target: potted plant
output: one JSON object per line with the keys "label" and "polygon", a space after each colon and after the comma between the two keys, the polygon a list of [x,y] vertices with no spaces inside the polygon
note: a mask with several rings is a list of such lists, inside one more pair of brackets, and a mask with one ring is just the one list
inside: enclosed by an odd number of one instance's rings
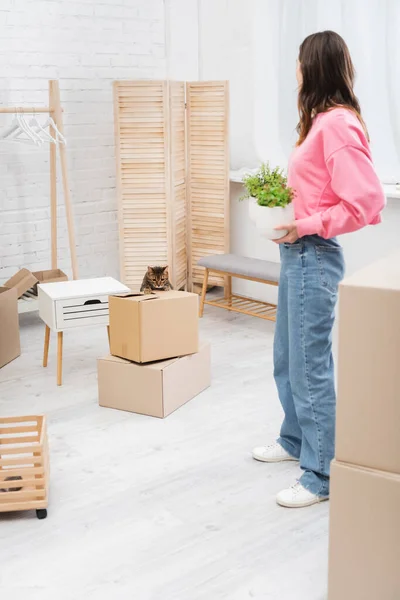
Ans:
{"label": "potted plant", "polygon": [[257,172],[244,176],[243,183],[246,189],[246,193],[241,199],[249,198],[249,214],[250,218],[255,224],[260,233],[271,240],[278,239],[286,235],[287,231],[276,231],[275,227],[289,223],[294,220],[294,212],[292,202],[294,195],[293,189],[287,186],[287,179],[281,168],[275,167],[273,170],[268,163],[262,164]]}

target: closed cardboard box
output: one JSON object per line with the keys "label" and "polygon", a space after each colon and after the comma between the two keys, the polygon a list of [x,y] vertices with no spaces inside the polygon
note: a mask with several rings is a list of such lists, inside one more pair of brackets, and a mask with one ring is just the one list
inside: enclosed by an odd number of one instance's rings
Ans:
{"label": "closed cardboard box", "polygon": [[133,293],[109,297],[110,343],[111,354],[115,356],[140,363],[144,363],[196,353],[198,349],[198,296],[187,292],[172,291],[146,295]]}
{"label": "closed cardboard box", "polygon": [[330,531],[329,566],[329,589],[328,600],[400,600],[400,475],[359,468],[333,461],[331,468]]}
{"label": "closed cardboard box", "polygon": [[21,352],[20,347],[19,321],[18,318],[18,294],[15,288],[9,289],[5,287],[0,287],[0,368],[13,360],[19,356]]}
{"label": "closed cardboard box", "polygon": [[400,474],[400,263],[400,253],[387,259],[376,263],[345,280],[340,288],[339,323],[338,396],[337,410],[336,458],[340,461]]}
{"label": "closed cardboard box", "polygon": [[210,348],[208,344],[201,346],[198,353],[166,361],[147,364],[138,364],[112,356],[104,358],[98,360],[98,378],[99,400],[100,406],[128,411],[161,418],[165,417],[209,387],[211,379],[210,358]]}

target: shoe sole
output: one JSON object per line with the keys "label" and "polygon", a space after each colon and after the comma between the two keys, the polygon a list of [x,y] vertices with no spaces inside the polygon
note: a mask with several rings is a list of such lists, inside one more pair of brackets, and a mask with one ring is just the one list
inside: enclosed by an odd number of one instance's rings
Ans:
{"label": "shoe sole", "polygon": [[253,459],[258,461],[261,462],[269,463],[290,462],[298,462],[298,459],[297,459],[293,457],[282,458],[268,459],[260,457],[254,454],[252,454]]}
{"label": "shoe sole", "polygon": [[277,504],[282,507],[287,508],[303,508],[315,505],[329,500],[329,497],[322,497],[315,499],[311,500],[306,503],[298,504],[291,504],[287,503],[277,500]]}

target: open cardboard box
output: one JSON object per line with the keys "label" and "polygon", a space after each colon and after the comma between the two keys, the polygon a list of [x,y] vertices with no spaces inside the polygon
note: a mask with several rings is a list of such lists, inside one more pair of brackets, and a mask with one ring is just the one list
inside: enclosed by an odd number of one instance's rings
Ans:
{"label": "open cardboard box", "polygon": [[38,282],[36,278],[28,269],[21,269],[0,288],[0,368],[4,366],[16,358],[21,354],[20,341],[18,311],[18,299]]}
{"label": "open cardboard box", "polygon": [[34,288],[34,292],[37,296],[37,284],[68,281],[68,276],[60,269],[51,269],[47,270],[33,272],[32,275],[38,280]]}
{"label": "open cardboard box", "polygon": [[21,298],[28,290],[32,290],[37,295],[37,285],[41,283],[46,283],[62,281],[67,281],[68,279],[67,275],[60,269],[52,269],[33,272],[25,268],[20,270],[7,281],[5,282],[3,287],[11,289],[12,288],[16,289],[18,298]]}
{"label": "open cardboard box", "polygon": [[0,287],[0,368],[7,364],[19,356],[21,352],[20,347],[19,322],[18,317],[18,293],[16,288]]}
{"label": "open cardboard box", "polygon": [[68,279],[65,273],[59,269],[41,271],[33,273],[27,269],[23,268],[13,275],[0,289],[0,368],[15,359],[21,354],[20,341],[18,311],[18,299],[31,290],[36,293],[37,283],[56,281],[64,281]]}
{"label": "open cardboard box", "polygon": [[20,270],[7,281],[4,283],[3,287],[10,289],[15,289],[17,293],[17,298],[21,298],[25,292],[26,292],[38,283],[38,280],[32,272],[25,268]]}

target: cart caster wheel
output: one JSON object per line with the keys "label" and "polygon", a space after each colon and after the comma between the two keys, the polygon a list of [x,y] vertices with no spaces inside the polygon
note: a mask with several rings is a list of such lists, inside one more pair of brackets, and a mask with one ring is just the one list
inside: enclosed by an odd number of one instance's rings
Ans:
{"label": "cart caster wheel", "polygon": [[38,509],[40,510],[36,510],[36,515],[39,520],[45,519],[47,516],[47,510],[45,509]]}

